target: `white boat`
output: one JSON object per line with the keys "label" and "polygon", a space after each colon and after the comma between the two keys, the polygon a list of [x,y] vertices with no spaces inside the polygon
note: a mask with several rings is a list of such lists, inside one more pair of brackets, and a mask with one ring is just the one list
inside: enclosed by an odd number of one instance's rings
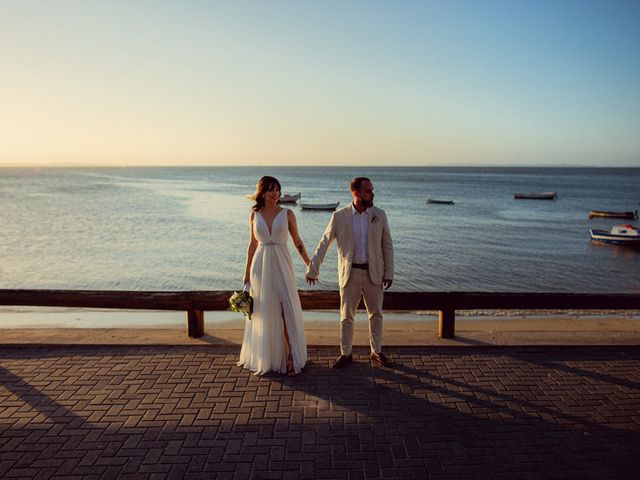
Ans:
{"label": "white boat", "polygon": [[303,210],[327,210],[331,211],[336,209],[338,207],[339,203],[340,202],[334,202],[336,203],[318,204],[309,204],[301,203],[300,206]]}
{"label": "white boat", "polygon": [[293,204],[297,202],[301,197],[301,192],[299,192],[295,194],[283,194],[280,198],[280,203],[289,204]]}
{"label": "white boat", "polygon": [[589,232],[592,241],[597,241],[606,243],[635,246],[640,246],[640,234],[639,229],[629,224],[614,226],[609,233],[606,230],[590,229]]}
{"label": "white boat", "polygon": [[545,192],[541,193],[514,193],[514,199],[522,199],[543,200],[555,200],[557,197],[557,192]]}

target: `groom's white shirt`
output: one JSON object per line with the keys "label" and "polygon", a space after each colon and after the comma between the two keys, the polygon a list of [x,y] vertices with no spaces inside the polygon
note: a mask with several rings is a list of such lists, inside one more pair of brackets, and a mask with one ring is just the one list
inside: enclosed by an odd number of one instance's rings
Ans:
{"label": "groom's white shirt", "polygon": [[362,213],[358,212],[353,204],[351,205],[352,219],[352,228],[354,240],[354,252],[353,263],[357,263],[364,264],[368,262],[368,253],[367,249],[368,237],[368,226],[370,219],[370,208],[365,209]]}
{"label": "groom's white shirt", "polygon": [[[353,228],[354,217],[351,204],[334,213],[318,245],[309,265],[308,274],[309,278],[318,278],[321,264],[324,260],[326,253],[332,242],[336,239],[338,251],[338,270],[340,287],[345,287],[350,276],[355,254]],[[367,240],[367,250],[369,267],[368,271],[372,282],[376,285],[381,285],[384,279],[393,280],[394,273],[393,246],[386,214],[383,210],[374,206],[368,209]]]}

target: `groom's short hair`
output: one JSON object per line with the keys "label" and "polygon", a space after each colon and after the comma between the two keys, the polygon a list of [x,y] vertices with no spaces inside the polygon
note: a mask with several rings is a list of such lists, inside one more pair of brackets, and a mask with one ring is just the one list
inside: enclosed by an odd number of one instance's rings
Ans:
{"label": "groom's short hair", "polygon": [[363,182],[369,181],[370,183],[370,179],[366,177],[356,177],[351,180],[350,185],[350,191],[352,192],[359,191],[361,187]]}

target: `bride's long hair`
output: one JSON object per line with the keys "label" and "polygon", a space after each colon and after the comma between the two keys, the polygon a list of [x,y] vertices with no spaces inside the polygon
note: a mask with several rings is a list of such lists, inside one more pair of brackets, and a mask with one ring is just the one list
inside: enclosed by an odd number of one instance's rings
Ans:
{"label": "bride's long hair", "polygon": [[256,202],[251,208],[255,211],[260,211],[264,207],[265,203],[264,197],[265,193],[270,191],[275,188],[281,192],[281,186],[279,181],[275,177],[267,176],[263,176],[258,182],[256,186],[256,190],[254,194],[248,197]]}

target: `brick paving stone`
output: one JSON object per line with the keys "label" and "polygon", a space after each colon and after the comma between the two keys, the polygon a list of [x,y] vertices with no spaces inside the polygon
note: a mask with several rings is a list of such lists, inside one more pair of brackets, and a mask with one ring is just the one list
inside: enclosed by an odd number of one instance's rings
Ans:
{"label": "brick paving stone", "polygon": [[393,370],[371,365],[366,349],[354,349],[354,363],[340,371],[329,369],[338,349],[327,348],[309,349],[310,362],[301,375],[292,378],[271,373],[258,378],[237,367],[237,347],[160,347],[0,346],[0,477],[80,479],[104,478],[337,479],[425,478],[438,479],[617,479],[638,478],[640,467],[640,347],[418,347],[385,349],[395,363]]}

